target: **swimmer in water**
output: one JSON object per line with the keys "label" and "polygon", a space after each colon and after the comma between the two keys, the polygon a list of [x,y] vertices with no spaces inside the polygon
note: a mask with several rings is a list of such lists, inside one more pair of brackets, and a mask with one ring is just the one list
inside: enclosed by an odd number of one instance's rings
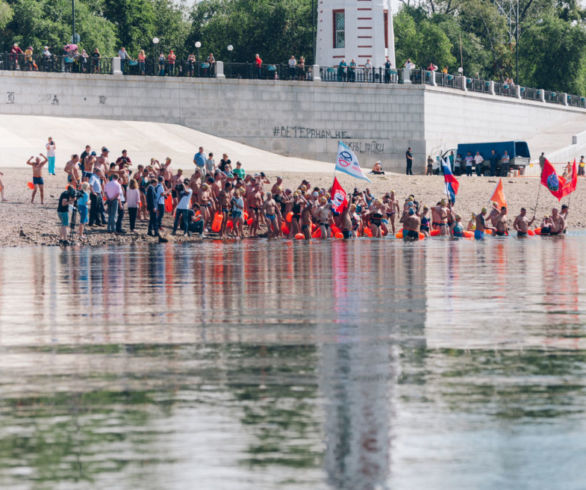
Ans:
{"label": "swimmer in water", "polygon": [[517,233],[517,238],[523,238],[527,237],[528,233],[529,226],[534,222],[535,218],[534,216],[530,221],[526,215],[526,209],[521,207],[520,214],[514,219],[513,227]]}

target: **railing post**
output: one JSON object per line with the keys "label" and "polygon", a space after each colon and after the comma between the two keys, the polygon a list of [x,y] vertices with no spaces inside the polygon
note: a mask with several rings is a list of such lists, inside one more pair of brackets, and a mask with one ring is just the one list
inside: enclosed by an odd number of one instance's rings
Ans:
{"label": "railing post", "polygon": [[563,104],[564,106],[568,106],[568,95],[567,93],[563,93],[562,95],[563,97]]}
{"label": "railing post", "polygon": [[467,92],[466,77],[461,75],[462,76],[457,76],[456,78],[458,82],[459,88],[465,92]]}
{"label": "railing post", "polygon": [[538,100],[544,103],[545,103],[545,90],[543,89],[538,89]]}
{"label": "railing post", "polygon": [[121,75],[123,74],[121,68],[121,61],[120,57],[115,57],[113,58],[112,59],[112,74],[115,75]]}
{"label": "railing post", "polygon": [[410,84],[412,83],[410,79],[410,71],[412,71],[408,68],[406,67],[402,69],[402,74],[403,84]]}
{"label": "railing post", "polygon": [[515,88],[515,96],[517,99],[521,99],[521,87],[520,85],[516,85]]}
{"label": "railing post", "polygon": [[317,81],[321,81],[320,66],[320,65],[315,64],[313,65],[312,66],[312,81],[316,82]]}
{"label": "railing post", "polygon": [[215,77],[218,78],[224,79],[225,78],[224,69],[224,65],[223,61],[216,61],[215,66]]}
{"label": "railing post", "polygon": [[488,93],[491,95],[496,95],[495,90],[495,83],[494,81],[490,81],[489,84]]}
{"label": "railing post", "polygon": [[436,79],[436,71],[431,71],[431,85],[433,86],[437,86]]}

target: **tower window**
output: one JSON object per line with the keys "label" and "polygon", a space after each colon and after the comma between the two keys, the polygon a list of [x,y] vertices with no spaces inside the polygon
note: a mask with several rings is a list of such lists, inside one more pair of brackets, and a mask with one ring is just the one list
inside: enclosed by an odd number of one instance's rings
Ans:
{"label": "tower window", "polygon": [[339,10],[333,10],[333,48],[345,48],[345,12],[343,8]]}
{"label": "tower window", "polygon": [[389,18],[388,14],[388,10],[384,10],[384,32],[385,48],[389,48],[388,32],[389,30],[388,22]]}

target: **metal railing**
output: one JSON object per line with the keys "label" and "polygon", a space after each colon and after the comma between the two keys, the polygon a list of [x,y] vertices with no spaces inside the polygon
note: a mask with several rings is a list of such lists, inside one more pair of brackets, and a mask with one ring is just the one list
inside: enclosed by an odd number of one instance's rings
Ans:
{"label": "metal railing", "polygon": [[41,54],[28,55],[24,54],[0,53],[0,70],[25,71],[57,72],[72,73],[97,73],[112,74],[112,58],[102,57],[94,57],[91,55],[84,57],[80,55],[55,55],[45,56]]}
{"label": "metal railing", "polygon": [[192,77],[215,77],[216,71],[215,63],[199,62],[193,59],[179,60],[175,60],[175,62],[171,62],[166,59],[161,60],[151,58],[143,61],[133,60],[127,60],[121,61],[121,70],[124,75],[153,76]]}
{"label": "metal railing", "polygon": [[[581,108],[586,108],[586,97],[527,87],[518,87],[512,84],[502,83],[419,69],[405,70],[385,69],[384,67],[374,68],[339,66],[328,67],[320,66],[319,73],[321,80],[326,82],[367,83],[393,84],[406,83],[405,76],[413,84],[433,85],[461,90],[464,82],[468,91],[491,94],[494,86],[494,95],[530,100]],[[95,57],[91,54],[84,56],[78,53],[58,55],[0,53],[0,70],[27,71],[98,74],[113,74],[113,57]],[[123,75],[187,77],[216,77],[216,64],[192,59],[169,60],[149,57],[142,62],[129,59],[120,62]],[[298,65],[291,67],[287,64],[263,64],[259,67],[252,63],[225,62],[224,67],[224,77],[235,79],[247,79],[313,81],[313,66]]]}

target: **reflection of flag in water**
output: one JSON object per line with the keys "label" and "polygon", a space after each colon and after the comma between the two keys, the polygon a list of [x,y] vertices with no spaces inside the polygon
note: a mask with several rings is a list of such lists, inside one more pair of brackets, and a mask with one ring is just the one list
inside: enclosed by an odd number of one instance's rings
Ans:
{"label": "reflection of flag in water", "polygon": [[331,195],[332,207],[334,211],[338,213],[342,213],[348,205],[347,193],[340,184],[335,177],[331,190]]}
{"label": "reflection of flag in water", "polygon": [[354,152],[345,144],[341,141],[338,142],[338,150],[335,170],[346,173],[356,178],[365,180],[369,182],[371,181],[363,174],[356,156]]}
{"label": "reflection of flag in water", "polygon": [[507,207],[506,199],[505,198],[503,186],[502,179],[499,179],[499,181],[491,198],[490,201],[496,203],[500,209],[503,207]]}
{"label": "reflection of flag in water", "polygon": [[541,184],[548,188],[548,189],[559,201],[563,197],[575,191],[577,184],[577,175],[576,160],[573,163],[571,179],[566,181],[566,178],[558,176],[556,171],[552,164],[546,159],[541,176]]}
{"label": "reflection of flag in water", "polygon": [[446,193],[448,197],[452,204],[456,203],[455,202],[455,198],[459,188],[459,183],[455,177],[452,173],[450,166],[445,159],[442,162],[442,170],[444,174]]}

